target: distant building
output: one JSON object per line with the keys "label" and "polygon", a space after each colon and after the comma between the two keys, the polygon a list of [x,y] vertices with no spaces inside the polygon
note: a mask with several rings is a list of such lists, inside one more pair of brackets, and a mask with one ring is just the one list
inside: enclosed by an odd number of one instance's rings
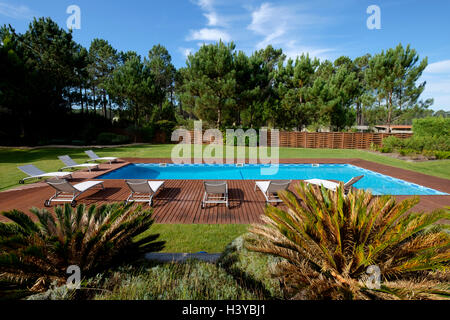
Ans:
{"label": "distant building", "polygon": [[[412,125],[391,125],[390,128],[391,129],[390,133],[413,133],[412,129]],[[389,133],[388,130],[389,126],[387,125],[375,125],[374,128],[375,132],[384,133]]]}
{"label": "distant building", "polygon": [[[355,126],[354,128],[359,132],[367,132],[384,133],[388,133],[388,125],[384,125],[366,126],[363,125],[359,126]],[[412,129],[412,125],[392,125],[390,126],[391,130],[391,133],[413,133]]]}

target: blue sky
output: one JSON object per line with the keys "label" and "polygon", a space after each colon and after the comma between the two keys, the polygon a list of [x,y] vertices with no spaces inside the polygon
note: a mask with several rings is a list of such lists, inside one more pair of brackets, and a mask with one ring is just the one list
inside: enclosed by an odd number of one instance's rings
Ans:
{"label": "blue sky", "polygon": [[[334,59],[344,54],[352,58],[368,53],[373,54],[401,43],[409,44],[418,51],[421,58],[428,57],[429,65],[421,79],[427,81],[427,86],[422,98],[434,97],[435,101],[433,109],[450,110],[450,43],[449,39],[450,23],[450,0],[339,0],[313,0],[309,1],[293,0],[245,0],[177,0],[154,1],[134,0],[122,1],[100,0],[0,0],[0,25],[10,24],[19,32],[24,32],[33,17],[50,17],[66,29],[67,11],[68,5],[78,5],[81,10],[81,30],[74,30],[74,39],[88,48],[93,38],[104,38],[119,50],[133,50],[144,56],[153,45],[160,43],[168,49],[177,68],[185,65],[186,54],[197,51],[200,45],[218,40],[234,41],[238,50],[242,50],[249,54],[269,44],[282,49],[292,58],[305,52],[322,59]],[[378,5],[381,10],[381,30],[369,30],[365,24],[369,16],[366,12],[368,5]]]}

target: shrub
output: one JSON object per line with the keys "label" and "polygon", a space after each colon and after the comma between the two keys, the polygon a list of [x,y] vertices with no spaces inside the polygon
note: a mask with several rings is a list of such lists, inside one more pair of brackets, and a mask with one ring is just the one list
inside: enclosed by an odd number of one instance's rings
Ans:
{"label": "shrub", "polygon": [[413,131],[415,136],[423,137],[424,136],[434,136],[436,137],[441,136],[445,136],[450,137],[450,118],[438,117],[429,117],[421,119],[413,119]]}
{"label": "shrub", "polygon": [[122,144],[126,144],[130,143],[130,137],[123,135],[117,135],[113,138],[112,143],[112,144],[117,145]]}
{"label": "shrub", "polygon": [[164,135],[165,139],[164,143],[167,143],[171,141],[172,132],[173,132],[176,126],[176,123],[172,121],[166,120],[160,120],[155,123],[155,132],[159,133]]}
{"label": "shrub", "polygon": [[446,159],[450,159],[450,151],[435,151],[434,154],[437,160],[438,159],[442,160]]}
{"label": "shrub", "polygon": [[103,132],[98,135],[96,140],[97,144],[104,145],[125,144],[130,142],[130,138],[128,136],[115,134],[116,133]]}
{"label": "shrub", "polygon": [[384,149],[389,150],[391,151],[386,151],[389,153],[397,149],[400,149],[405,147],[405,139],[401,139],[397,137],[393,136],[386,137],[388,138],[383,139],[383,146],[381,149],[386,148]]}
{"label": "shrub", "polygon": [[393,151],[393,149],[389,147],[385,146],[381,147],[379,150],[381,151],[379,152],[386,153],[392,153]]}
{"label": "shrub", "polygon": [[400,149],[399,151],[400,155],[404,156],[411,155],[416,153],[415,150],[411,149]]}
{"label": "shrub", "polygon": [[73,140],[72,139],[71,144],[77,146],[82,146],[86,145],[86,142],[82,140]]}
{"label": "shrub", "polygon": [[98,135],[96,141],[97,144],[106,145],[112,144],[113,139],[116,137],[116,134],[107,132],[103,132]]}
{"label": "shrub", "polygon": [[414,152],[421,153],[426,150],[431,151],[450,151],[450,138],[447,136],[418,136],[414,135],[413,137],[405,139],[398,138],[394,136],[387,137],[383,141],[383,147],[380,149],[386,148],[387,152],[398,151],[402,149],[407,149]]}
{"label": "shrub", "polygon": [[[444,227],[433,224],[441,219],[450,217],[449,212],[437,211],[428,214],[407,212],[418,202],[418,198],[407,199],[398,204],[393,196],[376,197],[362,190],[352,191],[346,196],[342,184],[335,192],[310,185],[306,187],[303,183],[295,186],[296,194],[288,192],[280,192],[280,196],[289,210],[268,206],[263,219],[266,225],[253,225],[250,230],[254,235],[247,245],[250,250],[273,255],[286,259],[278,265],[276,276],[281,279],[286,296],[296,299],[423,299],[449,297],[450,291],[441,289],[442,282],[433,281],[427,272],[431,270],[443,270],[443,279],[449,275],[447,269],[450,263],[450,235],[443,231]],[[370,266],[377,266],[381,274],[381,287],[377,289],[367,285],[367,273]]]}
{"label": "shrub", "polygon": [[88,208],[80,204],[76,209],[72,209],[69,204],[55,208],[56,220],[50,212],[34,208],[30,210],[40,223],[33,222],[30,217],[22,212],[14,210],[2,214],[13,222],[8,224],[0,223],[0,275],[6,280],[29,284],[33,284],[32,291],[41,291],[47,288],[53,282],[60,284],[64,283],[67,276],[66,271],[68,266],[73,265],[79,266],[84,277],[91,276],[118,262],[122,262],[134,258],[139,254],[161,248],[162,243],[154,241],[159,235],[149,235],[137,241],[132,240],[137,236],[148,230],[153,223],[151,210],[144,210],[139,206],[116,204],[98,207],[92,206]]}

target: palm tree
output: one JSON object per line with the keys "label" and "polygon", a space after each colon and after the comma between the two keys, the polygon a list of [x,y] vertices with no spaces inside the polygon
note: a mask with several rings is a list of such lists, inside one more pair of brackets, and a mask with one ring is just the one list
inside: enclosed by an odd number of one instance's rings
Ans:
{"label": "palm tree", "polygon": [[[114,264],[134,258],[141,253],[161,249],[163,242],[154,242],[159,235],[140,235],[153,225],[152,210],[145,210],[131,203],[127,205],[121,204],[104,205],[98,208],[94,206],[87,208],[83,205],[73,208],[68,205],[56,207],[55,216],[46,210],[39,210],[35,208],[30,210],[39,222],[34,222],[25,213],[15,210],[1,213],[14,223],[0,223],[0,278],[33,285],[32,291],[40,291],[46,289],[54,280],[59,284],[63,284],[68,276],[66,272],[69,266],[74,265],[79,266],[83,277],[92,276]],[[138,235],[140,240],[135,240]]]}
{"label": "palm tree", "polygon": [[[413,198],[397,203],[393,196],[376,196],[362,190],[355,190],[345,195],[342,184],[336,192],[302,183],[295,186],[295,194],[290,192],[279,192],[288,210],[271,206],[267,207],[263,219],[266,225],[253,225],[247,247],[252,250],[285,258],[278,266],[276,276],[280,277],[287,297],[297,299],[410,299],[424,299],[450,296],[448,288],[441,290],[439,278],[447,276],[450,259],[450,248],[449,234],[443,231],[444,226],[433,223],[450,216],[448,211],[437,211],[430,213],[409,213],[408,210],[418,203],[418,198]],[[381,285],[377,287],[372,286],[367,281],[371,270],[379,270]],[[442,270],[433,274],[428,271]]]}

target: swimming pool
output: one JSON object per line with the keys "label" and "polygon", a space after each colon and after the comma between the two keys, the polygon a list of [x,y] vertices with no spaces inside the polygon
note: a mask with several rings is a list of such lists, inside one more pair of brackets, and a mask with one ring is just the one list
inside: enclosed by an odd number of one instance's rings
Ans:
{"label": "swimming pool", "polygon": [[167,164],[163,166],[155,163],[141,163],[137,164],[130,164],[102,175],[97,179],[147,179],[170,180],[177,179],[186,180],[292,180],[321,179],[347,181],[356,176],[364,175],[364,177],[353,186],[359,189],[368,189],[377,195],[391,194],[392,195],[446,195],[446,193],[405,181],[355,166],[348,164],[280,164],[277,174],[271,175],[261,175],[261,169],[270,167],[269,165],[253,164],[246,164],[242,166],[238,166],[233,164],[225,164],[221,165],[213,164]]}

